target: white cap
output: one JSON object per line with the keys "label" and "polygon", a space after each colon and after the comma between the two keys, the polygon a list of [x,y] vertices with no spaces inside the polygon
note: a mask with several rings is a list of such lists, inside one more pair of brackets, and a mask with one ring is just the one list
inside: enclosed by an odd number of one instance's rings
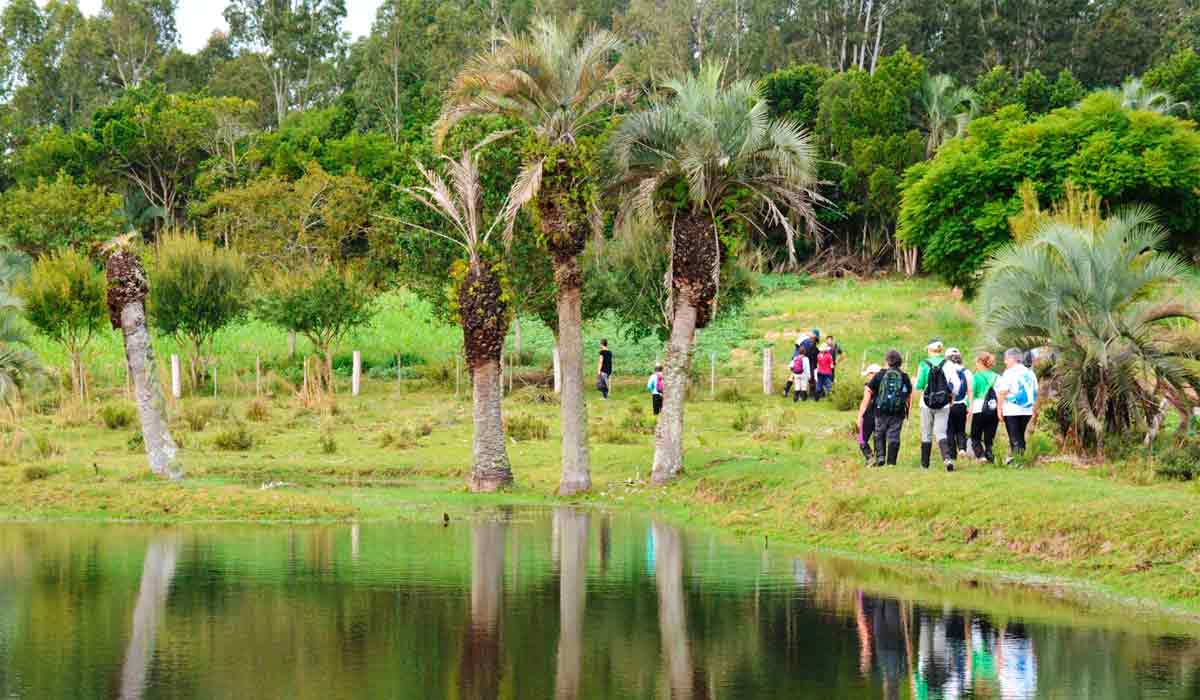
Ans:
{"label": "white cap", "polygon": [[864,377],[869,376],[873,376],[881,371],[882,367],[878,364],[873,363],[866,368],[862,373]]}
{"label": "white cap", "polygon": [[947,357],[952,357],[957,356],[961,358],[962,354],[957,348],[951,347],[946,352]]}
{"label": "white cap", "polygon": [[933,340],[927,345],[927,350],[931,352],[940,352],[944,349],[944,344],[939,340]]}

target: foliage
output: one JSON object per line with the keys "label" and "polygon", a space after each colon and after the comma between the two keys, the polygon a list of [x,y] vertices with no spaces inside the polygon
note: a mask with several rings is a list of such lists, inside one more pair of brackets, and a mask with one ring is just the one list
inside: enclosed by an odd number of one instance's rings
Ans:
{"label": "foliage", "polygon": [[840,379],[834,385],[831,397],[834,408],[839,411],[848,411],[855,410],[859,407],[863,394],[861,382],[855,381],[855,377],[852,371],[840,372]]}
{"label": "foliage", "polygon": [[54,249],[70,247],[85,251],[96,243],[108,240],[122,232],[122,222],[118,213],[121,205],[121,198],[94,184],[78,183],[62,171],[52,180],[38,179],[33,186],[21,186],[5,191],[0,197],[0,237],[31,257],[39,257]]}
{"label": "foliage", "polygon": [[245,410],[245,416],[246,420],[254,422],[264,422],[270,419],[271,414],[270,405],[267,401],[261,398],[256,398],[249,402]]}
{"label": "foliage", "polygon": [[325,359],[327,381],[332,381],[332,360],[338,346],[347,333],[370,322],[374,311],[374,295],[365,283],[356,275],[350,272],[342,272],[331,266],[320,270],[314,269],[291,273],[281,272],[270,282],[257,303],[255,313],[263,321],[306,337]]}
{"label": "foliage", "polygon": [[133,424],[136,417],[135,407],[129,403],[123,402],[104,403],[99,410],[100,417],[106,428],[113,430],[125,428]]}
{"label": "foliage", "polygon": [[1191,47],[1175,53],[1163,62],[1157,64],[1148,70],[1143,77],[1145,86],[1150,90],[1170,95],[1173,99],[1189,105],[1194,109],[1200,108],[1200,55]]}
{"label": "foliage", "polygon": [[49,478],[51,474],[50,470],[43,466],[37,465],[28,465],[22,471],[22,477],[27,482],[31,482],[43,480]]}
{"label": "foliage", "polygon": [[176,233],[163,236],[149,260],[148,271],[151,280],[148,313],[151,324],[160,332],[186,340],[191,348],[194,363],[200,362],[206,351],[211,352],[211,340],[220,330],[244,317],[250,307],[250,275],[245,259],[236,252],[227,248],[220,248],[189,233]]}
{"label": "foliage", "polygon": [[550,427],[547,422],[528,414],[516,414],[505,419],[505,436],[515,441],[521,442],[539,440],[546,440],[549,436]]}
{"label": "foliage", "polygon": [[771,107],[771,111],[774,116],[787,119],[805,129],[812,130],[816,123],[820,105],[819,98],[820,87],[835,74],[830,69],[814,64],[790,65],[775,71],[762,78],[762,90]]}
{"label": "foliage", "polygon": [[973,288],[988,253],[1009,240],[1008,219],[1022,209],[1018,186],[1027,179],[1032,182],[1041,202],[1061,199],[1068,179],[1084,189],[1094,190],[1109,208],[1140,201],[1155,205],[1163,214],[1166,226],[1179,235],[1173,242],[1180,251],[1196,250],[1191,234],[1200,228],[1200,136],[1188,123],[1169,116],[1124,110],[1116,96],[1102,93],[1092,95],[1077,107],[1062,109],[1031,121],[1020,107],[1010,106],[972,123],[967,137],[946,145],[933,160],[913,167],[905,177],[898,235],[908,245],[921,249],[925,268],[953,286]]}
{"label": "foliage", "polygon": [[23,303],[26,318],[34,328],[65,348],[71,360],[72,382],[78,392],[82,392],[82,355],[94,337],[108,326],[108,312],[106,304],[107,284],[103,274],[92,261],[74,250],[66,249],[48,254],[34,263],[28,279],[17,284],[15,291]]}
{"label": "foliage", "polygon": [[1179,323],[1191,325],[1200,319],[1200,311],[1182,299],[1162,295],[1165,286],[1179,280],[1186,267],[1176,258],[1156,251],[1166,242],[1166,233],[1146,210],[1131,208],[1091,228],[1049,221],[1028,242],[1003,248],[990,260],[981,294],[981,324],[988,347],[1050,347],[1054,355],[1052,374],[1057,400],[1057,415],[1071,438],[1103,452],[1106,435],[1119,435],[1135,426],[1145,426],[1164,397],[1189,415],[1200,381],[1194,361],[1200,356],[1191,344],[1178,340]]}
{"label": "foliage", "polygon": [[951,76],[942,74],[933,76],[926,76],[922,84],[918,102],[926,135],[926,153],[929,158],[949,139],[965,133],[966,125],[978,110],[976,94],[970,87],[956,86]]}
{"label": "foliage", "polygon": [[257,442],[255,437],[241,422],[235,422],[232,426],[216,434],[213,439],[213,444],[217,449],[227,451],[246,451],[252,449]]}
{"label": "foliage", "polygon": [[189,402],[182,412],[182,418],[192,432],[202,432],[210,421],[225,414],[224,406],[211,400]]}

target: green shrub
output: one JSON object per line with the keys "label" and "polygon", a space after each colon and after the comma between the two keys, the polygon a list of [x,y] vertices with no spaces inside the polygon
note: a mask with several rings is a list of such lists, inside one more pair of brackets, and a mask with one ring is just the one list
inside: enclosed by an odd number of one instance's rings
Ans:
{"label": "green shrub", "polygon": [[844,376],[844,377],[835,383],[831,396],[832,403],[838,411],[844,411],[857,410],[861,402],[863,394],[863,385],[852,376]]}
{"label": "green shrub", "polygon": [[245,413],[246,419],[253,422],[264,422],[270,419],[270,405],[265,399],[257,398],[248,403]]}
{"label": "green shrub", "polygon": [[217,434],[213,440],[214,446],[218,449],[226,451],[247,451],[254,447],[256,442],[255,438],[244,425],[239,422]]}
{"label": "green shrub", "polygon": [[619,445],[634,444],[638,442],[637,434],[626,430],[605,425],[596,434],[596,439],[599,443],[606,444]]}
{"label": "green shrub", "polygon": [[646,415],[644,405],[640,402],[630,405],[626,413],[622,418],[618,426],[622,430],[632,434],[646,434],[653,433],[656,426],[656,422],[653,418]]}
{"label": "green shrub", "polygon": [[126,403],[108,403],[100,407],[99,414],[102,421],[107,428],[111,430],[123,429],[130,426],[134,421],[136,417],[136,410],[133,405]]}
{"label": "green shrub", "polygon": [[1028,437],[1025,458],[1028,464],[1035,464],[1039,459],[1053,455],[1057,452],[1057,447],[1053,437],[1041,432],[1036,432]]}
{"label": "green shrub", "polygon": [[763,420],[761,413],[747,409],[744,405],[741,405],[730,426],[736,431],[752,433],[762,427]]}
{"label": "green shrub", "polygon": [[518,441],[544,440],[549,437],[550,429],[546,422],[527,414],[519,414],[508,418],[505,422],[505,431],[506,437]]}
{"label": "green shrub", "polygon": [[205,400],[192,402],[186,405],[182,413],[183,420],[193,432],[202,432],[210,421],[215,418],[221,418],[227,415],[228,411],[224,405],[212,400]]}
{"label": "green shrub", "polygon": [[1155,463],[1154,471],[1156,476],[1163,479],[1186,481],[1195,480],[1200,474],[1200,440],[1189,438],[1179,445],[1171,448],[1160,454]]}
{"label": "green shrub", "polygon": [[726,387],[719,390],[716,395],[717,402],[740,404],[747,401],[747,397],[742,393],[737,385]]}
{"label": "green shrub", "polygon": [[320,443],[321,449],[324,454],[336,454],[338,450],[338,446],[334,434],[330,431],[323,431],[320,437]]}
{"label": "green shrub", "polygon": [[797,452],[803,451],[806,442],[804,434],[799,433],[794,433],[788,440],[789,447],[792,451]]}
{"label": "green shrub", "polygon": [[36,465],[32,465],[24,468],[22,472],[24,480],[27,482],[31,482],[46,479],[52,474],[46,467]]}
{"label": "green shrub", "polygon": [[61,449],[57,444],[53,442],[49,435],[42,433],[34,436],[34,448],[35,452],[39,458],[46,459],[61,454]]}
{"label": "green shrub", "polygon": [[138,452],[144,450],[144,435],[139,431],[131,435],[126,444],[128,450],[132,452]]}

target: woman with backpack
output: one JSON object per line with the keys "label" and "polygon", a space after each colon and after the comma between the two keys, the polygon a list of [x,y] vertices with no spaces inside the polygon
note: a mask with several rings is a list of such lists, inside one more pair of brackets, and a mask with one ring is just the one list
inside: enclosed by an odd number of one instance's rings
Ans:
{"label": "woman with backpack", "polygon": [[968,439],[967,432],[967,422],[969,410],[972,375],[971,371],[965,368],[962,353],[956,348],[949,348],[946,354],[947,362],[958,378],[959,382],[956,387],[948,421],[948,439],[956,457],[966,453]]}
{"label": "woman with backpack", "polygon": [[793,402],[797,402],[803,398],[806,402],[808,399],[808,391],[809,385],[812,379],[812,367],[807,355],[802,353],[795,356],[792,361],[790,383],[794,392],[793,398]]}
{"label": "woman with backpack", "polygon": [[875,466],[897,465],[903,424],[910,412],[913,389],[911,378],[901,370],[902,355],[894,349],[888,352],[886,358],[887,367],[874,375],[866,385],[862,402],[860,406],[858,424],[860,436],[863,432],[866,413],[873,408],[874,412],[875,455]]}
{"label": "woman with backpack", "polygon": [[993,446],[999,423],[998,406],[998,399],[995,389],[999,376],[994,370],[995,357],[990,353],[981,351],[976,358],[976,369],[973,374],[972,387],[972,399],[971,440],[972,452],[976,458],[994,464]]}
{"label": "woman with backpack", "polygon": [[864,385],[864,401],[860,406],[858,417],[858,441],[860,449],[866,461],[866,465],[870,466],[874,463],[873,444],[873,437],[875,430],[875,416],[876,412],[874,396],[870,394],[869,383],[883,368],[877,364],[871,364],[863,371],[862,375],[866,381]]}
{"label": "woman with backpack", "polygon": [[663,392],[664,388],[663,367],[659,364],[650,376],[646,387],[652,398],[652,409],[655,416],[659,415],[662,409],[663,403]]}

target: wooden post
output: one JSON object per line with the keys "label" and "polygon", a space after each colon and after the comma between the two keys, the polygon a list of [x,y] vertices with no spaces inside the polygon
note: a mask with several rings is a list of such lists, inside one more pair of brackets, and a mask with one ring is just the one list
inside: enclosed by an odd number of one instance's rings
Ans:
{"label": "wooden post", "polygon": [[553,352],[553,370],[554,392],[557,393],[561,393],[561,387],[562,375],[560,363],[560,356],[557,344],[554,345]]}
{"label": "wooden post", "polygon": [[361,352],[356,350],[352,356],[352,396],[359,396],[361,387]]}
{"label": "wooden post", "polygon": [[212,369],[213,385],[213,397],[216,398],[218,394],[218,368],[214,365]]}
{"label": "wooden post", "polygon": [[[171,364],[171,380],[172,396],[176,399],[180,399],[182,390],[181,381],[181,372],[180,359],[177,354],[172,354],[170,358]],[[127,379],[130,373],[126,371]]]}
{"label": "wooden post", "polygon": [[402,380],[402,374],[401,355],[397,353],[396,358],[396,374],[397,386],[399,386]]}
{"label": "wooden post", "polygon": [[294,358],[296,353],[296,333],[292,331],[288,333],[288,348],[289,358]]}
{"label": "wooden post", "polygon": [[460,358],[456,353],[455,358],[455,363],[456,367],[455,372],[455,382],[456,388],[455,395],[457,399],[460,395],[461,379],[461,362]]}
{"label": "wooden post", "polygon": [[710,352],[710,398],[715,399],[716,393],[716,381],[715,358],[715,352]]}
{"label": "wooden post", "polygon": [[766,395],[773,395],[773,347],[766,347],[763,351],[763,368],[762,379],[763,393]]}
{"label": "wooden post", "polygon": [[255,363],[256,383],[256,398],[261,396],[261,356],[256,355]]}

